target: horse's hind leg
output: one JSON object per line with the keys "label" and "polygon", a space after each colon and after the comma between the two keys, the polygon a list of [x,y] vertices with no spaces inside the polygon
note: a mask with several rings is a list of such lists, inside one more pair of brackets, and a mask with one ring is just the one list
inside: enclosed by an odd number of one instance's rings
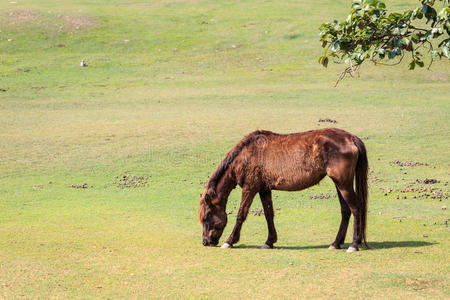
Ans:
{"label": "horse's hind leg", "polygon": [[344,199],[342,195],[337,186],[336,187],[337,193],[338,195],[341,208],[341,221],[340,225],[335,241],[330,245],[329,249],[340,249],[340,245],[344,243],[348,227],[349,220],[351,213],[351,211],[348,205]]}
{"label": "horse's hind leg", "polygon": [[267,222],[268,230],[268,236],[267,240],[263,246],[261,247],[264,248],[273,248],[273,244],[277,241],[277,233],[274,224],[274,213],[272,199],[271,191],[267,191],[263,191],[259,193],[264,211],[264,214]]}
{"label": "horse's hind leg", "polygon": [[230,248],[234,244],[238,242],[240,238],[240,233],[242,225],[245,220],[247,216],[254,197],[257,192],[247,187],[243,187],[242,193],[242,197],[240,207],[237,216],[236,223],[231,234],[227,240],[222,246],[222,248]]}
{"label": "horse's hind leg", "polygon": [[357,197],[353,189],[352,183],[343,187],[338,185],[338,188],[344,200],[348,205],[354,218],[354,229],[353,240],[350,246],[346,252],[353,252],[358,250],[358,245],[361,241],[360,226],[360,220],[361,206],[358,202]]}

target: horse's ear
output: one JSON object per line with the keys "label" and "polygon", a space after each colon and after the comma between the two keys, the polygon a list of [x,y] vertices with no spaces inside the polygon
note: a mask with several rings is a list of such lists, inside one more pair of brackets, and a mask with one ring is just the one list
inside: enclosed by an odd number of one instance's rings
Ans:
{"label": "horse's ear", "polygon": [[202,198],[202,194],[200,192],[200,198]]}

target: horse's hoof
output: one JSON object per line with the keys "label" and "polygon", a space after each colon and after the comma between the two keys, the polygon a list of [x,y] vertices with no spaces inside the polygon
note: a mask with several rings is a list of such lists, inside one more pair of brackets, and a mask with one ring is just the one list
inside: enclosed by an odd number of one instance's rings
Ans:
{"label": "horse's hoof", "polygon": [[346,253],[347,251],[349,253],[358,251],[358,248],[356,248],[352,246],[351,246],[347,249]]}
{"label": "horse's hoof", "polygon": [[330,245],[328,248],[328,249],[333,250],[335,250],[340,249],[340,248],[333,245]]}
{"label": "horse's hoof", "polygon": [[229,244],[225,242],[220,248],[224,249],[228,248],[232,248],[232,245]]}
{"label": "horse's hoof", "polygon": [[272,249],[273,247],[272,245],[272,247],[266,244],[265,244],[260,248],[263,249]]}

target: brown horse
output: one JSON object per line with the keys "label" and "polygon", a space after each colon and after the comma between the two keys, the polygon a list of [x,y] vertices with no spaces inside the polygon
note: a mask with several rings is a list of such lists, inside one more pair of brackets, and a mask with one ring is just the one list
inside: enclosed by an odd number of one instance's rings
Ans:
{"label": "brown horse", "polygon": [[[367,247],[365,230],[366,226],[367,206],[367,176],[368,164],[365,146],[358,137],[340,129],[334,128],[328,128],[312,131],[289,134],[279,134],[268,131],[255,131],[244,138],[234,147],[230,150],[208,181],[205,192],[201,196],[199,215],[199,219],[203,227],[203,246],[217,245],[227,223],[226,205],[229,194],[238,184],[242,189],[242,198],[235,226],[231,234],[221,248],[229,248],[239,240],[241,227],[246,218],[255,195],[259,193],[268,227],[268,238],[262,248],[273,248],[273,244],[277,241],[277,235],[273,220],[274,214],[271,194],[271,190],[297,191],[316,185],[327,175],[332,179],[335,184],[341,207],[341,223],[335,241],[331,244],[330,249],[339,249],[344,242],[351,212],[354,217],[354,229],[353,240],[347,252],[358,251],[358,245],[363,243]],[[354,178],[356,182],[356,194],[353,187]]]}

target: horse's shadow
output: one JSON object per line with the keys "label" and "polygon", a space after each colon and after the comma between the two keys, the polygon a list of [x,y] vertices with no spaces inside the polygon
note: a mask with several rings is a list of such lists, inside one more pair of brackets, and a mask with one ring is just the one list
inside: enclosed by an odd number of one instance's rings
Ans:
{"label": "horse's shadow", "polygon": [[[375,250],[395,248],[413,248],[429,246],[439,244],[435,242],[415,241],[384,241],[380,242],[369,242],[369,250]],[[297,250],[320,249],[327,249],[329,246],[329,244],[322,245],[300,246],[274,246],[274,249],[291,250]],[[254,245],[238,244],[240,245],[233,246],[233,248],[250,249],[257,249],[262,247],[260,246]],[[351,244],[347,243],[342,245],[342,249],[348,248]]]}

